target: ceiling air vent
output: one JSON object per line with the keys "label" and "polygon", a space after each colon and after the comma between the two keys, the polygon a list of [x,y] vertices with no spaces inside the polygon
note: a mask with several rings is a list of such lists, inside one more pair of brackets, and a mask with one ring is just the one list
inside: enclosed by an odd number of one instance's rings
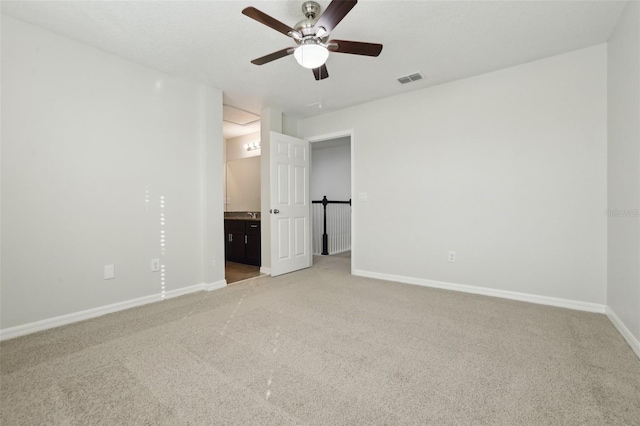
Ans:
{"label": "ceiling air vent", "polygon": [[246,126],[253,123],[260,121],[260,116],[244,110],[228,105],[223,105],[223,121],[225,121],[242,126]]}
{"label": "ceiling air vent", "polygon": [[422,73],[418,72],[419,73],[415,73],[408,75],[399,77],[397,80],[402,84],[404,84],[423,79]]}

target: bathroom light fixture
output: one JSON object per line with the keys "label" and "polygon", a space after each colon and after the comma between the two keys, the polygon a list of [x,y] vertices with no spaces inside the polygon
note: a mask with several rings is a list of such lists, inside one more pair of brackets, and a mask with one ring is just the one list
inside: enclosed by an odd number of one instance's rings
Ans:
{"label": "bathroom light fixture", "polygon": [[244,147],[247,151],[251,151],[256,150],[261,148],[261,144],[259,140],[258,142],[254,142],[250,143],[244,145]]}
{"label": "bathroom light fixture", "polygon": [[323,45],[310,38],[306,43],[302,44],[294,50],[294,56],[297,62],[303,67],[310,69],[315,69],[321,67],[326,61],[329,55],[328,49]]}

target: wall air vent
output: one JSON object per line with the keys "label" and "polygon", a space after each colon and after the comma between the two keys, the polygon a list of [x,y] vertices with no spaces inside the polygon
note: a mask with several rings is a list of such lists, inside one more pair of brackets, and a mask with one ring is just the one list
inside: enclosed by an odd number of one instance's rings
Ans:
{"label": "wall air vent", "polygon": [[402,76],[397,79],[401,84],[404,84],[412,82],[423,79],[422,73],[418,72],[416,73],[411,74],[404,76]]}
{"label": "wall air vent", "polygon": [[324,106],[322,101],[318,101],[320,102],[317,102],[306,105],[307,108],[313,108],[322,109]]}

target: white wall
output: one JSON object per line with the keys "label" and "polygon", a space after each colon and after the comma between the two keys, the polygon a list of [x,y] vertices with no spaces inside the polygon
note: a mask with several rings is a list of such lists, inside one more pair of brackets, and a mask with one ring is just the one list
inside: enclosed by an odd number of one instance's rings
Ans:
{"label": "white wall", "polygon": [[608,221],[608,281],[607,302],[608,308],[614,316],[614,321],[619,327],[636,352],[640,357],[640,281],[640,219],[637,215],[640,207],[640,3],[630,1],[609,43],[608,50],[608,193],[608,208],[613,212]]}
{"label": "white wall", "polygon": [[[182,81],[5,16],[2,17],[2,244],[1,326],[3,330],[16,326],[195,285],[224,281],[224,256],[222,222],[222,92]],[[150,259],[159,257],[166,270],[165,278],[150,272]],[[116,264],[116,279],[103,281],[103,265]]]}
{"label": "white wall", "polygon": [[270,145],[270,131],[282,132],[283,126],[283,116],[280,110],[269,108],[264,108],[261,112],[261,212],[261,216],[263,223],[261,227],[261,272],[270,274],[271,268],[271,248],[270,205],[270,194],[271,190],[270,183]]}
{"label": "white wall", "polygon": [[316,148],[316,146],[324,144],[320,142],[313,143],[310,189],[312,200],[321,200],[326,195],[329,200],[334,200],[345,201],[351,199],[351,158],[349,141],[346,145],[332,146]]}
{"label": "white wall", "polygon": [[[299,121],[298,135],[306,138],[354,128],[354,220],[353,267],[356,273],[396,278],[419,283],[446,282],[533,295],[574,301],[588,309],[602,310],[606,294],[606,141],[606,45],[600,45],[491,73],[392,97]],[[447,262],[447,252],[457,251],[457,263]],[[367,192],[368,201],[358,201],[359,192]]]}
{"label": "white wall", "polygon": [[250,143],[260,142],[260,132],[256,132],[234,138],[230,138],[225,141],[226,145],[226,159],[227,161],[258,156],[261,156],[261,149],[255,150],[247,151],[244,145]]}
{"label": "white wall", "polygon": [[224,209],[223,199],[224,195],[223,181],[225,170],[224,166],[225,150],[222,134],[223,98],[221,90],[210,87],[201,87],[202,96],[199,107],[201,135],[200,142],[200,182],[201,196],[200,203],[202,207],[201,211],[200,222],[201,247],[202,255],[200,259],[203,273],[203,283],[208,291],[226,285],[225,276],[224,219],[223,213]]}

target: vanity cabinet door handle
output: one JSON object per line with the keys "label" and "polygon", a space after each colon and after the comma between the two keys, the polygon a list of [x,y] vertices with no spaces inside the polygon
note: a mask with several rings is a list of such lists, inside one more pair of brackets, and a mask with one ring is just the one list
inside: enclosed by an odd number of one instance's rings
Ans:
{"label": "vanity cabinet door handle", "polygon": [[247,244],[248,240],[247,239],[247,235],[245,235],[245,244]]}
{"label": "vanity cabinet door handle", "polygon": [[231,234],[228,234],[228,241],[231,242],[233,241],[233,234],[229,233]]}

